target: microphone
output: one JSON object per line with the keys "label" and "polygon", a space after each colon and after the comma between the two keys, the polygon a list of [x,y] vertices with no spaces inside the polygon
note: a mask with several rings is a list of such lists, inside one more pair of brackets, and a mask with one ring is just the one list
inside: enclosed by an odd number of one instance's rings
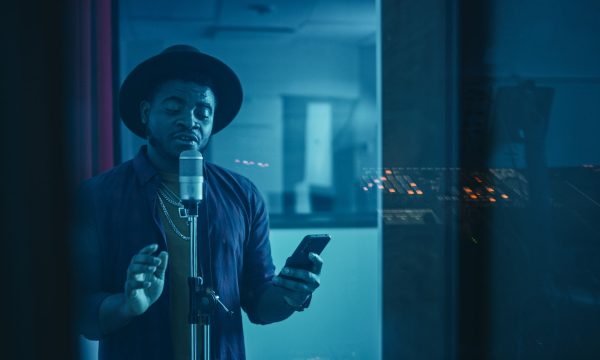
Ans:
{"label": "microphone", "polygon": [[203,198],[203,156],[198,150],[186,150],[181,152],[179,160],[179,171],[180,197],[185,208],[188,209],[197,209],[197,207]]}

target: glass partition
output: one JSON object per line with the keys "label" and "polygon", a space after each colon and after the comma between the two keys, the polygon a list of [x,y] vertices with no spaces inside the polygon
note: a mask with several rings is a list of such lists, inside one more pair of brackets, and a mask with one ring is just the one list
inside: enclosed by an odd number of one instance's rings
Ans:
{"label": "glass partition", "polygon": [[[249,2],[236,0],[156,2],[128,0],[119,2],[120,72],[122,79],[140,62],[173,44],[188,43],[224,61],[237,73],[244,89],[244,101],[240,112],[231,125],[213,137],[204,155],[207,160],[246,176],[258,187],[268,206],[271,228],[270,237],[273,258],[278,272],[303,237],[311,233],[330,233],[333,239],[323,253],[324,265],[321,286],[315,294],[308,310],[279,323],[262,326],[253,325],[244,316],[244,335],[248,359],[368,359],[379,358],[381,344],[380,253],[377,219],[377,188],[364,190],[367,169],[377,168],[379,152],[378,135],[380,127],[376,86],[378,21],[375,0],[300,0],[265,2]],[[133,158],[144,141],[121,126],[121,152],[123,161]]]}

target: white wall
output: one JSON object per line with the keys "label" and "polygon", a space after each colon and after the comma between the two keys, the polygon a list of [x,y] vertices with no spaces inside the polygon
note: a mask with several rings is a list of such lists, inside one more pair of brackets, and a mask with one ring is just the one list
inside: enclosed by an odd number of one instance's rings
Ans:
{"label": "white wall", "polygon": [[380,359],[381,321],[380,287],[381,275],[380,249],[377,228],[348,229],[279,229],[271,231],[271,241],[274,261],[279,271],[304,235],[311,233],[328,233],[332,235],[332,240],[322,254],[324,262],[321,287],[317,289],[309,308],[303,312],[296,314],[282,322],[264,326],[251,324],[245,319],[244,326],[247,356],[249,360],[323,359]]}

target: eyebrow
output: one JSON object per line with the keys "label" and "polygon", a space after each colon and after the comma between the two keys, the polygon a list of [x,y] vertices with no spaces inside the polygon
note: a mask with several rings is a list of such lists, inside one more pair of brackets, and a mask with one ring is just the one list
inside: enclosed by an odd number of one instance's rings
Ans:
{"label": "eyebrow", "polygon": [[171,96],[162,100],[161,103],[165,103],[171,101],[175,101],[183,104],[186,101],[182,98],[177,96]]}
{"label": "eyebrow", "polygon": [[[179,102],[177,103],[184,104],[188,102],[182,97],[179,97],[179,96],[174,95],[166,98],[161,101],[161,104],[168,103],[166,102],[172,101]],[[199,101],[194,105],[197,107],[201,107],[209,109],[213,114],[214,110],[208,101]]]}

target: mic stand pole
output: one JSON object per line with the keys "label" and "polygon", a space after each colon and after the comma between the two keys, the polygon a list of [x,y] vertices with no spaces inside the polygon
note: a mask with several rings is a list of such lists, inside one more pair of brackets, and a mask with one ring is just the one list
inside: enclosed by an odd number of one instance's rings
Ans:
{"label": "mic stand pole", "polygon": [[208,288],[204,280],[200,275],[198,264],[199,257],[197,239],[197,226],[199,201],[183,201],[187,217],[190,233],[190,276],[188,277],[189,299],[189,315],[188,322],[190,326],[190,332],[191,360],[200,360],[199,356],[198,333],[199,325],[203,325],[203,360],[210,360],[210,333],[211,317],[214,313],[217,305],[230,315],[234,314],[220,300],[219,296],[212,289]]}
{"label": "mic stand pole", "polygon": [[203,359],[210,360],[210,334],[209,321],[204,321],[204,315],[200,311],[199,295],[203,294],[204,280],[200,275],[198,264],[198,257],[197,230],[199,201],[190,201],[184,203],[189,227],[190,241],[190,271],[188,279],[189,297],[189,313],[188,322],[190,326],[190,347],[191,360],[200,360],[199,356],[198,331],[200,324],[204,325],[204,353]]}

